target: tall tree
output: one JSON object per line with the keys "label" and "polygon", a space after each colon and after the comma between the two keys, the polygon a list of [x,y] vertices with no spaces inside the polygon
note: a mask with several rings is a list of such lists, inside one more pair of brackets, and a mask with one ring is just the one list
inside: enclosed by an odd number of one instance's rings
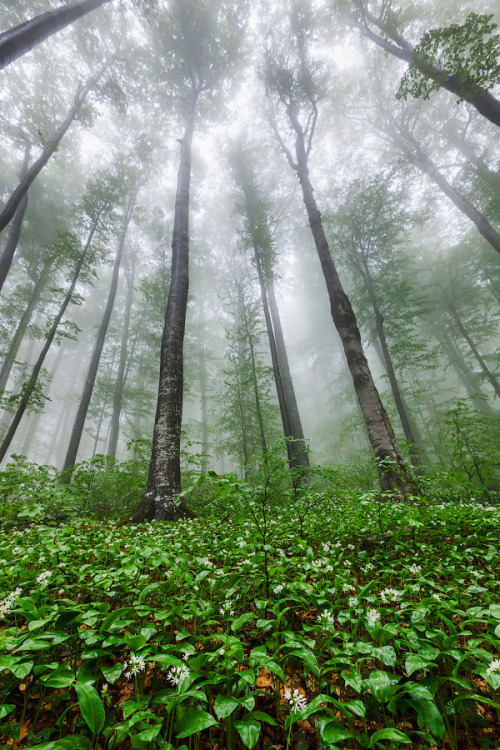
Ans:
{"label": "tall tree", "polygon": [[173,0],[168,10],[150,17],[150,25],[158,30],[164,74],[184,105],[185,127],[180,143],[180,159],[178,172],[172,243],[171,281],[167,304],[160,356],[160,376],[153,442],[147,489],[142,505],[135,514],[137,518],[175,519],[181,509],[182,500],[175,499],[181,490],[180,451],[183,399],[183,348],[189,285],[189,215],[192,143],[199,101],[204,98],[210,100],[234,67],[245,21],[245,1],[231,2],[223,0]]}
{"label": "tall tree", "polygon": [[127,234],[135,206],[137,194],[137,184],[135,184],[128,197],[124,212],[121,234],[117,246],[110,287],[106,304],[88,370],[83,391],[71,434],[63,468],[64,475],[64,481],[69,482],[71,478],[71,472],[76,461],[88,410],[93,390],[110,320],[112,314],[118,286],[120,268]]}
{"label": "tall tree", "polygon": [[0,69],[4,68],[42,42],[46,39],[90,12],[112,0],[77,0],[74,2],[66,4],[53,11],[49,11],[0,34]]}
{"label": "tall tree", "polygon": [[289,464],[291,468],[309,466],[309,459],[289,366],[278,309],[274,293],[273,276],[274,250],[270,224],[269,208],[258,186],[249,161],[249,155],[240,149],[233,157],[233,167],[236,184],[242,194],[241,210],[244,220],[246,239],[253,251],[270,348],[273,371],[282,421],[284,435],[286,439]]}
{"label": "tall tree", "polygon": [[[360,407],[377,464],[381,488],[385,491],[395,491],[405,498],[413,492],[413,482],[376,387],[362,346],[360,333],[352,306],[344,290],[331,255],[322,220],[314,195],[310,177],[308,160],[312,149],[318,116],[318,102],[321,88],[318,68],[309,58],[309,47],[314,28],[310,4],[299,0],[289,0],[288,26],[280,45],[268,46],[265,55],[264,78],[269,101],[275,105],[271,118],[275,134],[291,168],[296,172],[301,188],[311,230],[327,287],[333,321],[340,336]],[[287,138],[276,119],[278,114],[285,117],[294,138],[294,146],[289,147],[286,142]]]}

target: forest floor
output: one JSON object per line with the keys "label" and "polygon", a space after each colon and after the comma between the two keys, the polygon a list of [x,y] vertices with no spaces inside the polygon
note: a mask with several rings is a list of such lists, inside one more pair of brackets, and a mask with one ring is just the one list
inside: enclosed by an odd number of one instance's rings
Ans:
{"label": "forest floor", "polygon": [[472,502],[403,504],[381,503],[364,496],[323,500],[305,511],[297,504],[277,503],[274,509],[251,500],[246,515],[243,507],[181,522],[119,527],[115,522],[81,521],[11,525],[0,530],[0,746],[8,748],[98,748],[269,749],[346,748],[500,748],[500,506]]}

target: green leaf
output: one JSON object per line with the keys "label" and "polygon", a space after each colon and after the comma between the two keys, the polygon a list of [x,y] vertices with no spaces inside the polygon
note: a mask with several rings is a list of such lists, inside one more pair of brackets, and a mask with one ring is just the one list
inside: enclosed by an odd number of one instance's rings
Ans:
{"label": "green leaf", "polygon": [[322,729],[321,736],[322,742],[326,744],[331,744],[355,737],[355,734],[339,727],[338,721],[332,721],[324,725]]}
{"label": "green leaf", "polygon": [[366,681],[366,682],[374,697],[380,700],[385,700],[388,696],[392,684],[389,674],[383,671],[372,671]]}
{"label": "green leaf", "polygon": [[390,728],[387,728],[376,731],[371,737],[368,747],[372,748],[382,740],[388,740],[397,742],[410,744],[412,742],[408,736],[402,732],[396,729]]}
{"label": "green leaf", "polygon": [[179,739],[191,736],[191,735],[201,731],[212,726],[218,725],[217,720],[209,713],[200,709],[189,709],[181,718],[177,724],[177,736]]}
{"label": "green leaf", "polygon": [[411,701],[422,723],[439,739],[444,739],[446,732],[446,730],[443,719],[439,710],[433,701],[425,700],[419,700],[417,701]]}
{"label": "green leaf", "polygon": [[74,671],[65,665],[60,665],[59,667],[47,675],[40,677],[40,681],[48,687],[59,688],[59,689],[67,687],[73,683],[75,679]]}
{"label": "green leaf", "polygon": [[366,715],[366,708],[364,704],[361,700],[349,700],[345,705],[350,709],[359,717],[364,718]]}
{"label": "green leaf", "polygon": [[382,662],[385,666],[395,666],[397,659],[396,652],[392,646],[385,646],[381,647],[377,647],[373,648],[373,655]]}
{"label": "green leaf", "polygon": [[214,711],[218,719],[226,719],[237,707],[239,703],[235,698],[231,697],[224,696],[220,694],[216,697],[214,704]]}
{"label": "green leaf", "polygon": [[267,714],[261,711],[253,711],[248,715],[248,719],[254,719],[259,721],[263,721],[273,726],[278,726],[277,722],[271,717]]}
{"label": "green leaf", "polygon": [[24,679],[31,671],[34,665],[33,661],[28,662],[22,662],[12,666],[10,671],[19,679]]}
{"label": "green leaf", "polygon": [[249,620],[255,619],[255,613],[245,613],[232,622],[231,627],[231,631],[235,632],[245,625]]}
{"label": "green leaf", "polygon": [[123,665],[120,661],[110,667],[102,666],[101,670],[104,677],[108,683],[113,684],[118,680],[122,673],[123,669]]}
{"label": "green leaf", "polygon": [[4,718],[14,711],[16,707],[15,704],[2,704],[4,705],[0,705],[0,719]]}
{"label": "green leaf", "polygon": [[76,683],[75,688],[81,713],[93,735],[97,735],[103,728],[105,720],[105,712],[103,704],[96,689],[93,686]]}
{"label": "green leaf", "polygon": [[344,671],[340,673],[347,685],[348,685],[354,689],[357,693],[361,693],[363,682],[362,677],[358,671],[353,669],[348,672]]}
{"label": "green leaf", "polygon": [[253,750],[258,741],[260,733],[261,727],[260,723],[258,721],[251,719],[246,719],[248,720],[235,721],[234,726],[238,732],[245,747],[249,750]]}
{"label": "green leaf", "polygon": [[406,658],[405,663],[405,670],[408,676],[411,676],[415,671],[423,669],[427,669],[431,666],[435,668],[436,664],[427,660],[420,656],[415,654],[411,654]]}

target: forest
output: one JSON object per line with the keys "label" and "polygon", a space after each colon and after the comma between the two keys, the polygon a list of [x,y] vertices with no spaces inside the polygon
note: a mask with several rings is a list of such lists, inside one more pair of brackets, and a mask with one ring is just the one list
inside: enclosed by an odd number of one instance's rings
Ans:
{"label": "forest", "polygon": [[346,750],[411,747],[421,750],[498,750],[500,744],[500,8],[494,0],[62,0],[6,0],[0,9],[0,548],[0,747],[15,750]]}

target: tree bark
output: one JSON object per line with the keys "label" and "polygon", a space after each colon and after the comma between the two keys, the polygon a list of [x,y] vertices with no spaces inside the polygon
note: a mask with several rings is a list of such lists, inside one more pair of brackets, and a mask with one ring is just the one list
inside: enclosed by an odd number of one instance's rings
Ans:
{"label": "tree bark", "polygon": [[112,414],[110,428],[110,435],[107,454],[115,459],[116,457],[119,433],[120,420],[126,376],[127,353],[134,285],[135,275],[135,260],[132,258],[130,272],[127,278],[127,295],[125,307],[118,368],[113,395]]}
{"label": "tree bark", "polygon": [[[479,113],[495,125],[500,126],[500,102],[484,88],[477,87],[475,92],[471,92],[470,87],[460,75],[446,72],[438,65],[423,59],[416,54],[413,46],[400,35],[393,31],[389,26],[369,12],[362,4],[357,3],[361,10],[364,22],[356,23],[357,26],[364,35],[387,52],[414,66],[425,76],[437,81],[441,87],[473,105]],[[370,29],[366,21],[375,25],[383,32],[384,36],[380,36]],[[392,40],[392,44],[385,36]]]}
{"label": "tree bark", "polygon": [[52,155],[57,149],[67,131],[77,116],[89,93],[101,78],[107,66],[106,64],[94,77],[90,78],[86,85],[78,90],[73,104],[66,118],[57,131],[54,137],[49,142],[43,150],[40,156],[28,170],[8,200],[3,210],[0,215],[0,232],[4,230],[13,217],[32,184],[49,160]]}
{"label": "tree bark", "polygon": [[0,462],[3,460],[15,435],[20,422],[25,412],[35,388],[41,370],[46,356],[53,342],[59,325],[72,298],[79,276],[93,237],[97,224],[95,221],[91,228],[87,242],[80,256],[71,281],[70,286],[48,333],[43,347],[33,368],[29,379],[25,385],[22,396],[15,414],[0,447]]}
{"label": "tree bark", "polygon": [[0,370],[0,395],[6,389],[11,371],[14,364],[20,347],[24,338],[34,310],[38,302],[47,283],[50,269],[53,263],[53,259],[51,258],[46,262],[38,280],[36,282],[34,287],[28,304],[21,317]]}
{"label": "tree bark", "polygon": [[240,302],[245,333],[248,341],[250,352],[251,372],[255,403],[256,413],[259,427],[259,431],[262,450],[263,455],[265,460],[267,455],[267,445],[265,435],[264,424],[261,406],[256,368],[255,350],[252,335],[248,323],[244,301],[240,295]]}
{"label": "tree bark", "polygon": [[295,148],[296,158],[295,168],[302,190],[303,198],[330,300],[332,318],[341,339],[359,404],[366,426],[369,439],[377,464],[381,490],[395,492],[405,499],[415,491],[414,481],[396,440],[392,427],[377,390],[362,346],[360,333],[350,301],[343,288],[330,252],[329,246],[324,231],[321,215],[316,203],[310,179],[304,133],[293,111],[289,110],[290,119],[296,134]]}
{"label": "tree bark", "polygon": [[[272,282],[266,285],[258,248],[254,240],[254,255],[258,276],[264,313],[270,348],[273,371],[282,421],[284,435],[286,439],[288,461],[291,469],[299,467],[309,467],[309,459],[306,447],[289,367],[279,313],[276,302]],[[273,306],[271,308],[271,296]],[[278,337],[280,340],[278,348]]]}
{"label": "tree bark", "polygon": [[171,281],[167,304],[161,347],[159,388],[153,436],[153,442],[147,489],[142,503],[134,515],[135,519],[175,519],[183,510],[183,499],[175,497],[181,492],[180,457],[180,443],[182,423],[183,395],[183,347],[189,284],[189,212],[192,144],[198,94],[193,92],[184,134],[180,142],[180,160],[177,184],[172,247]]}
{"label": "tree bark", "polygon": [[[28,205],[28,192],[22,198],[15,212],[9,236],[0,259],[0,293],[2,289],[13,260],[18,244],[25,213]],[[21,183],[27,174],[28,169],[31,144],[27,144],[20,174]]]}
{"label": "tree bark", "polygon": [[120,267],[127,233],[135,204],[136,196],[135,192],[130,198],[126,209],[124,223],[121,236],[118,242],[109,293],[101,324],[98,333],[78,410],[75,419],[63,468],[63,482],[68,484],[71,480],[71,473],[76,461],[86,418],[92,395],[102,352],[114,305],[118,284]]}
{"label": "tree bark", "polygon": [[496,251],[500,253],[500,234],[492,227],[484,216],[460,193],[451,185],[441,173],[434,162],[419,150],[417,154],[412,154],[408,153],[409,158],[415,166],[430,177],[431,179],[454,204],[454,205],[474,223],[480,233]]}
{"label": "tree bark", "polygon": [[46,39],[95,9],[112,0],[76,0],[76,2],[65,4],[56,10],[47,12],[0,34],[0,69],[4,68],[14,61],[22,56]]}
{"label": "tree bark", "polygon": [[204,297],[200,292],[200,313],[199,328],[200,332],[199,339],[199,373],[200,395],[201,417],[202,441],[202,473],[206,473],[208,466],[209,435],[208,420],[207,376],[206,362],[205,337]]}
{"label": "tree bark", "polygon": [[496,395],[500,397],[500,383],[495,375],[491,371],[479,351],[475,343],[471,337],[454,303],[447,295],[443,295],[447,306],[456,324],[458,329],[470,348],[481,369],[492,386]]}

